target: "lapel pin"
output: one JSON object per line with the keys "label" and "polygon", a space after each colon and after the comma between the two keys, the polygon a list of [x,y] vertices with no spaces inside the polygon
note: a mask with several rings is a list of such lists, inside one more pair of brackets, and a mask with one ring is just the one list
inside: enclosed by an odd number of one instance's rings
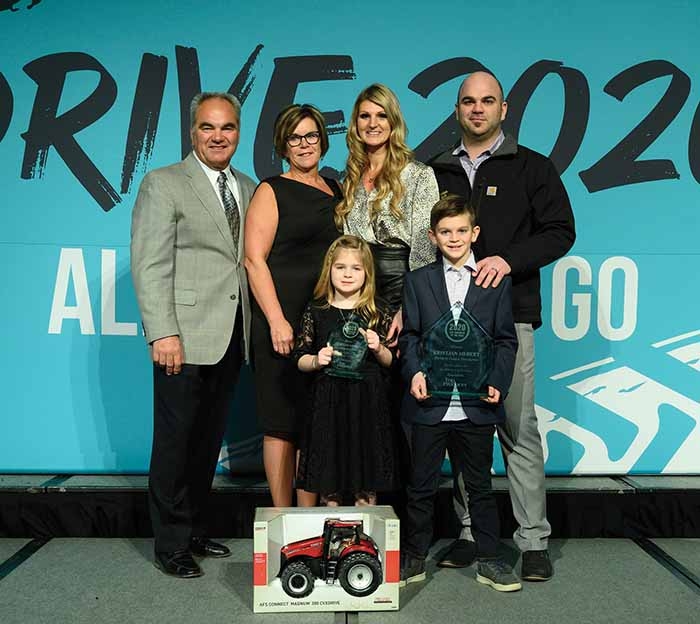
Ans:
{"label": "lapel pin", "polygon": [[496,196],[497,194],[497,187],[495,186],[487,186],[486,193],[487,196]]}

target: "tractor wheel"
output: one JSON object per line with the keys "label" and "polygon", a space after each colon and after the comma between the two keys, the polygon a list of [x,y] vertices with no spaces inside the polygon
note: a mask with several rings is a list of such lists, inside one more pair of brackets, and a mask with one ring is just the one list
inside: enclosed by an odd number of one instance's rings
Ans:
{"label": "tractor wheel", "polygon": [[340,563],[338,577],[341,585],[346,592],[354,596],[361,597],[372,594],[378,588],[382,581],[382,570],[381,565],[377,558],[366,553],[360,552],[349,555]]}
{"label": "tractor wheel", "polygon": [[291,598],[302,598],[308,595],[313,591],[315,577],[308,565],[303,561],[296,561],[287,565],[280,576],[283,589]]}

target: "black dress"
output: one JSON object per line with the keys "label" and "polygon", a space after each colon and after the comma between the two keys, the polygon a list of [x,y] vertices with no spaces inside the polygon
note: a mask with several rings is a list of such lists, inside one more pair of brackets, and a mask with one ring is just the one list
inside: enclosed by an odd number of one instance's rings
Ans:
{"label": "black dress", "polygon": [[[333,193],[332,197],[318,188],[279,176],[263,180],[271,186],[275,195],[279,218],[277,230],[267,262],[284,316],[293,328],[297,329],[305,306],[311,297],[328,247],[340,235],[334,223],[334,209],[342,196],[341,189],[335,180],[324,178]],[[258,419],[266,435],[296,442],[303,429],[304,416],[308,410],[309,377],[301,374],[291,359],[275,353],[271,342],[269,326],[263,312],[251,295],[251,332],[252,354],[255,377]]]}
{"label": "black dress", "polygon": [[[305,490],[323,495],[338,494],[352,494],[365,491],[388,491],[396,488],[396,452],[395,431],[391,421],[388,398],[388,373],[381,367],[372,353],[368,351],[362,369],[363,379],[357,380],[330,376],[323,371],[305,374],[313,379],[311,405],[307,431],[301,449],[296,483]],[[305,354],[315,355],[326,344],[330,332],[350,316],[351,310],[341,310],[312,302],[305,308],[294,354],[295,361]],[[383,340],[393,318],[388,310],[382,310],[379,322],[375,330]],[[366,327],[366,323],[356,316],[362,326]]]}

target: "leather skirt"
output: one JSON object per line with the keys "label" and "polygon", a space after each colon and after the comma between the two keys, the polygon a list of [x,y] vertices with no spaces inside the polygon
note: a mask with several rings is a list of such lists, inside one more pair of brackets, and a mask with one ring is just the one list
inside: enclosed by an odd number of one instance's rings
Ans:
{"label": "leather skirt", "polygon": [[406,246],[402,247],[391,247],[375,244],[369,244],[374,258],[376,290],[378,298],[394,312],[401,307],[402,292],[404,276],[409,270],[409,262],[410,248]]}

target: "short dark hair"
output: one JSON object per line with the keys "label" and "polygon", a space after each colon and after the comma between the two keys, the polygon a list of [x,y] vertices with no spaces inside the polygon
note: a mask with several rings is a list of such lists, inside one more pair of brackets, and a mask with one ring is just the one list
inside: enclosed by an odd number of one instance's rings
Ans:
{"label": "short dark hair", "polygon": [[274,127],[273,142],[276,153],[281,158],[286,158],[287,150],[287,139],[302,120],[306,118],[312,118],[317,126],[320,135],[321,153],[322,156],[326,154],[329,148],[329,141],[324,118],[321,112],[315,106],[308,104],[290,104],[283,109],[278,115],[275,121]]}
{"label": "short dark hair", "polygon": [[456,194],[443,193],[438,201],[433,207],[431,211],[430,222],[430,227],[433,232],[441,219],[463,215],[468,215],[472,226],[478,225],[476,210],[469,201],[463,197]]}

